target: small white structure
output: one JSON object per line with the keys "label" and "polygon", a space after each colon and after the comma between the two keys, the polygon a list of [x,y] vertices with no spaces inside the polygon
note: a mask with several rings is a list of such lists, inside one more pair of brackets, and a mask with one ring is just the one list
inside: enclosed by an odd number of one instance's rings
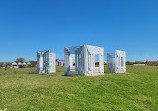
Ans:
{"label": "small white structure", "polygon": [[13,68],[18,68],[18,63],[17,62],[13,62],[12,65]]}
{"label": "small white structure", "polygon": [[64,60],[60,59],[56,59],[56,66],[64,66]]}
{"label": "small white structure", "polygon": [[126,71],[126,52],[124,51],[116,50],[114,55],[114,53],[108,53],[107,56],[107,72],[123,73],[127,72]]}
{"label": "small white structure", "polygon": [[48,51],[37,52],[37,73],[40,74],[49,74],[55,72],[56,72],[55,63],[55,53],[50,53],[50,50],[46,50]]}
{"label": "small white structure", "polygon": [[[64,73],[65,75],[69,75],[70,74],[71,76],[71,73],[68,72],[76,72],[77,75],[85,76],[96,75],[103,75],[104,73],[104,48],[100,47],[93,46],[89,45],[80,45],[82,46],[72,47],[64,48],[64,56],[65,54],[64,59]],[[95,64],[96,60],[95,58],[97,54],[99,57],[99,67],[96,67]]]}

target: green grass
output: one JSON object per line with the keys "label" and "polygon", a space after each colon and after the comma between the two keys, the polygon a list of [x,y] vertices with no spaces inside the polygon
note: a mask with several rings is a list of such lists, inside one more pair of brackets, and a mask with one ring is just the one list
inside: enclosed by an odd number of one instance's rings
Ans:
{"label": "green grass", "polygon": [[34,68],[23,68],[13,69],[15,68],[11,69],[11,68],[6,70],[3,68],[2,70],[0,67],[0,76],[3,75],[9,75],[22,74],[35,74],[36,72],[36,67],[32,67]]}
{"label": "green grass", "polygon": [[[78,76],[71,77],[69,76],[63,76],[63,67],[57,67],[57,73],[49,75],[35,74],[13,74],[9,75],[5,74],[6,75],[1,74],[0,79],[0,110],[6,108],[11,111],[24,110],[41,111],[54,110],[65,111],[69,110],[72,111],[76,110],[87,111],[110,110],[120,110],[124,111],[131,110],[135,110],[142,111],[151,110],[155,111],[158,110],[158,67],[154,66],[127,66],[127,74],[122,74],[106,73],[105,75],[99,76],[82,77]],[[14,71],[17,69],[12,69],[10,70]]]}

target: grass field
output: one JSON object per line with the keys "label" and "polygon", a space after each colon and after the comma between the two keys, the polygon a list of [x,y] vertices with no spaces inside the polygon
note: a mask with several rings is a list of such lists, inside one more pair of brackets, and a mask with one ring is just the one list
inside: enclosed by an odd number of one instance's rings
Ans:
{"label": "grass field", "polygon": [[11,69],[7,71],[0,69],[0,110],[6,108],[10,111],[25,110],[39,111],[56,110],[62,111],[62,110],[66,111],[70,110],[71,111],[77,110],[84,111],[88,111],[111,110],[120,110],[124,111],[131,110],[144,111],[148,110],[157,111],[158,109],[158,67],[154,66],[127,66],[127,73],[123,74],[105,73],[105,75],[99,76],[82,77],[78,76],[73,77],[67,76],[63,76],[63,67],[57,67],[57,73],[49,75],[29,74],[25,74],[30,71],[30,72],[34,73],[35,69],[15,69]]}

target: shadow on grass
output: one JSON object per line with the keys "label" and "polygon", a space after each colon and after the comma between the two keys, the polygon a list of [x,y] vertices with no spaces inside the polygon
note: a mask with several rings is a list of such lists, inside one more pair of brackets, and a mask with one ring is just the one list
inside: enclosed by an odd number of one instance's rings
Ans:
{"label": "shadow on grass", "polygon": [[[42,75],[55,76],[61,76],[72,77],[83,76],[81,75],[76,72],[71,72],[67,75],[64,75],[64,72],[55,72],[57,73],[45,74],[39,74]],[[117,75],[117,73],[113,72],[104,72],[104,75]],[[125,73],[118,73],[121,74],[127,74]],[[95,76],[100,76],[98,75],[94,75]],[[92,76],[93,76],[93,75],[92,75]]]}

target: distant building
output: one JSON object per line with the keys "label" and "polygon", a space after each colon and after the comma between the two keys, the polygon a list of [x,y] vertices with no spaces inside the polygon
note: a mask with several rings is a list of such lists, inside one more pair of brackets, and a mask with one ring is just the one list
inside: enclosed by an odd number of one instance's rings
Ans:
{"label": "distant building", "polygon": [[12,64],[12,68],[22,68],[26,67],[31,63],[29,62],[22,62],[14,61]]}
{"label": "distant building", "polygon": [[158,66],[158,61],[146,61],[146,65],[157,66]]}
{"label": "distant building", "polygon": [[56,66],[64,66],[64,60],[60,59],[56,59]]}
{"label": "distant building", "polygon": [[135,66],[145,66],[147,64],[132,64]]}
{"label": "distant building", "polygon": [[99,62],[95,62],[95,65],[98,66],[99,66]]}

